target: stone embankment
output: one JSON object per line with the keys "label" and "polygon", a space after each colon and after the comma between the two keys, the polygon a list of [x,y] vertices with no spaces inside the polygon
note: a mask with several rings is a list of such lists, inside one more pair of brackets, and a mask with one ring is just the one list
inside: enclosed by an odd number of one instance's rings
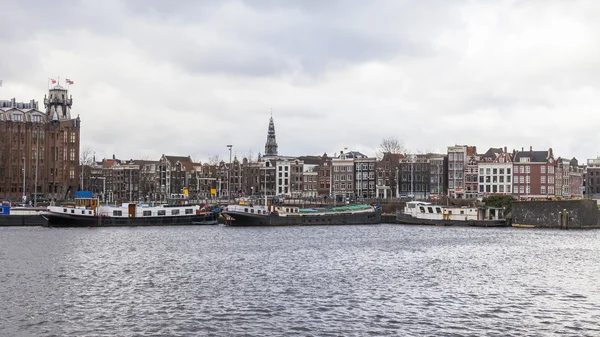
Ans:
{"label": "stone embankment", "polygon": [[512,223],[514,227],[530,227],[549,228],[572,229],[583,229],[600,228],[600,213],[596,201],[587,199],[582,200],[539,201],[520,201],[512,203]]}

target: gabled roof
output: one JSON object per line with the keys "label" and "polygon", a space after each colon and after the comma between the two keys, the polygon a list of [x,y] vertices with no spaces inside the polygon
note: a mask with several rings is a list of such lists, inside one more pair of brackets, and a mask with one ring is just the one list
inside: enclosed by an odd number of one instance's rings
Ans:
{"label": "gabled roof", "polygon": [[495,159],[497,156],[503,152],[503,149],[501,148],[490,148],[486,153],[482,155],[482,157],[491,159]]}
{"label": "gabled roof", "polygon": [[174,164],[174,163],[178,161],[182,163],[187,162],[192,162],[192,160],[190,156],[176,156],[164,155],[165,159]]}
{"label": "gabled roof", "polygon": [[467,156],[473,156],[477,155],[477,153],[476,146],[467,146]]}
{"label": "gabled roof", "polygon": [[513,163],[517,163],[521,162],[521,158],[530,158],[529,161],[532,162],[543,163],[547,162],[550,157],[548,151],[517,151],[513,159]]}
{"label": "gabled roof", "polygon": [[143,165],[154,164],[158,164],[158,161],[148,160],[133,160],[133,164],[143,166]]}

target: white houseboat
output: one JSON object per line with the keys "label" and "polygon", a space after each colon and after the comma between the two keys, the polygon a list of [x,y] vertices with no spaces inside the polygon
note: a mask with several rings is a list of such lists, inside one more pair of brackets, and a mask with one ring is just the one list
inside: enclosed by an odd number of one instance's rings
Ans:
{"label": "white houseboat", "polygon": [[504,209],[491,207],[464,207],[436,205],[427,202],[417,201],[407,202],[403,211],[397,211],[396,216],[397,223],[408,224],[431,225],[447,226],[452,225],[494,227],[506,226],[506,221],[504,218]]}

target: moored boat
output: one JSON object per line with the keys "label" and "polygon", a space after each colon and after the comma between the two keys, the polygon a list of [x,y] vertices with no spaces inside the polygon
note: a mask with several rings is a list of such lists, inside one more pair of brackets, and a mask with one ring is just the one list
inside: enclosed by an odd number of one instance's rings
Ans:
{"label": "moored boat", "polygon": [[15,206],[11,206],[11,203],[4,201],[0,203],[0,226],[41,226],[46,224],[46,221],[39,215],[46,209],[39,207]]}
{"label": "moored boat", "polygon": [[159,206],[155,207],[144,206],[133,203],[124,203],[120,206],[100,206],[97,198],[75,198],[76,203],[74,207],[50,206],[40,215],[47,220],[47,225],[51,227],[83,227],[96,226],[100,227],[117,226],[155,226],[178,225],[200,225],[217,224],[218,213],[198,205]]}
{"label": "moored boat", "polygon": [[405,210],[396,212],[396,222],[403,224],[429,225],[448,226],[465,226],[488,227],[502,227],[507,226],[504,216],[504,211],[502,208],[486,207],[462,207],[435,205],[427,202],[417,201],[406,202]]}
{"label": "moored boat", "polygon": [[356,205],[328,208],[330,209],[305,209],[297,207],[284,206],[240,205],[229,205],[221,212],[226,216],[226,225],[237,226],[274,226],[297,225],[347,225],[370,224],[376,224],[380,223],[381,217],[381,211],[379,206],[363,205]]}

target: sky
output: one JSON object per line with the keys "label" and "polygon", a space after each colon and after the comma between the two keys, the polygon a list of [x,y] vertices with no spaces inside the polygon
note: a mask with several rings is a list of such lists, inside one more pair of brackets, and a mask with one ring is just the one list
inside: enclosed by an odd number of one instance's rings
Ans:
{"label": "sky", "polygon": [[575,157],[582,161],[600,154],[599,112],[600,100],[600,1],[507,0],[503,1],[303,0],[206,1],[118,0],[88,1],[3,0],[0,24],[0,99],[42,100],[48,89],[48,78],[74,80],[69,90],[73,98],[72,116],[81,117],[81,147],[93,150],[98,158],[115,156],[122,159],[158,159],[162,154],[187,155],[202,163],[215,156],[228,160],[230,143],[234,157],[254,157],[264,151],[269,119],[273,115],[280,154],[289,156],[330,154],[348,148],[374,157],[383,138],[394,137],[403,142],[410,153],[447,152],[447,147],[457,144],[475,145],[481,154],[491,147],[543,150],[553,147],[555,156]]}

